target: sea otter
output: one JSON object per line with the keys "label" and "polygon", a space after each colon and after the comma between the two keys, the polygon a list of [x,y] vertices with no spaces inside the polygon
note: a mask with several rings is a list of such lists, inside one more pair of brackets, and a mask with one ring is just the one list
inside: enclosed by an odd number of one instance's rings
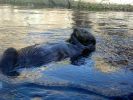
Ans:
{"label": "sea otter", "polygon": [[91,52],[95,51],[96,40],[94,36],[87,30],[83,28],[75,28],[73,32],[68,40],[60,43],[43,44],[39,44],[23,48],[19,50],[17,50],[14,48],[9,48],[4,52],[2,57],[0,61],[0,69],[3,74],[9,76],[17,76],[20,74],[16,71],[14,70],[17,68],[23,68],[38,67],[49,63],[53,61],[59,61],[69,57],[71,60],[72,61],[73,61],[79,57],[81,56],[85,56],[90,54]]}

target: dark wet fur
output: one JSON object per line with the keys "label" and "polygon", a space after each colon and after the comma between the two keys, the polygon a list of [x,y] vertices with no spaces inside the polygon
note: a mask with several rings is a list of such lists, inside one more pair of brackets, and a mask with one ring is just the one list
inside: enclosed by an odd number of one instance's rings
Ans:
{"label": "dark wet fur", "polygon": [[16,49],[12,48],[8,48],[3,54],[2,58],[0,62],[0,67],[1,71],[4,75],[11,76],[17,76],[20,74],[17,72],[12,70],[15,68],[16,61],[17,63],[17,58],[18,54]]}

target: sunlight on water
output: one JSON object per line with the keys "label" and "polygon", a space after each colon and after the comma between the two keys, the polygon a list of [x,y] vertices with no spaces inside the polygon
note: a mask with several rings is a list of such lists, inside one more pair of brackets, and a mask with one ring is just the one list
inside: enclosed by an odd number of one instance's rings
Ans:
{"label": "sunlight on water", "polygon": [[[20,9],[20,10],[11,6],[1,6],[0,13],[1,18],[0,21],[0,30],[2,34],[1,33],[0,39],[1,41],[5,41],[5,45],[9,46],[9,47],[12,46],[17,48],[21,48],[25,46],[37,43],[46,42],[47,42],[50,40],[47,38],[51,37],[50,39],[52,39],[51,31],[48,30],[53,29],[60,29],[69,28],[71,27],[72,19],[71,20],[72,15],[72,11],[65,10],[47,9],[41,9],[33,10],[29,9],[27,13],[27,10]],[[58,38],[57,36],[58,39],[61,32],[59,33],[54,33],[56,34],[55,37],[55,39],[57,34]],[[43,34],[44,32],[48,32],[46,36]],[[36,32],[43,32],[38,35],[39,33]],[[34,34],[32,36],[32,32],[36,34]],[[32,37],[32,40],[29,40],[29,38],[31,39]],[[3,46],[2,43],[1,46]],[[20,35],[21,33],[21,37]],[[9,45],[8,44],[9,41]],[[6,47],[2,47],[4,48]]]}
{"label": "sunlight on water", "polygon": [[104,61],[104,59],[96,59],[98,58],[95,59],[96,63],[95,61],[96,65],[95,66],[97,70],[101,70],[99,71],[106,73],[110,73],[118,71],[120,68],[113,66]]}

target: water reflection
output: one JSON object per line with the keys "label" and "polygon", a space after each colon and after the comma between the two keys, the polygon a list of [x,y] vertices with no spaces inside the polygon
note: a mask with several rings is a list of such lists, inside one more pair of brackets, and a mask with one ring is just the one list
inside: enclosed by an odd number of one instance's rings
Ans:
{"label": "water reflection", "polygon": [[91,25],[92,21],[90,19],[90,13],[87,13],[84,11],[75,10],[75,12],[74,10],[72,16],[74,17],[72,18],[74,22],[73,25],[73,26],[84,27],[91,28]]}
{"label": "water reflection", "polygon": [[[30,45],[34,43],[37,43],[51,41],[46,38],[48,38],[47,34],[46,36],[42,36],[38,35],[39,33],[35,36],[30,34],[30,35],[32,39],[29,40],[29,35],[28,33],[34,32],[45,32],[49,30],[50,29],[62,29],[71,27],[71,21],[72,23],[71,16],[71,11],[66,10],[50,9],[39,9],[35,10],[29,9],[28,11],[24,9],[18,9],[11,6],[1,6],[0,9],[0,17],[1,15],[0,24],[0,29],[1,33],[0,40],[4,42],[1,42],[0,45],[3,47],[0,49],[7,48],[8,46],[12,46],[17,48],[21,48],[25,46]],[[58,35],[58,33],[54,34],[57,35]],[[7,40],[4,39],[6,38]],[[17,40],[17,45],[16,43]],[[8,40],[10,41],[7,41]],[[27,42],[29,43],[26,43]],[[6,47],[5,46],[6,44]]]}
{"label": "water reflection", "polygon": [[[56,63],[52,63],[44,67],[36,69],[21,69],[22,75],[14,79],[10,79],[4,76],[0,75],[1,76],[0,80],[9,83],[15,84],[15,85],[12,89],[9,84],[4,83],[5,88],[1,89],[0,95],[0,99],[10,100],[13,98],[19,98],[19,96],[25,99],[29,99],[40,98],[38,99],[47,98],[55,98],[59,99],[59,97],[71,99],[75,99],[79,98],[87,100],[89,99],[94,100],[100,99],[105,100],[112,96],[120,96],[131,94],[133,90],[133,75],[132,71],[133,61],[132,53],[133,47],[133,27],[133,12],[101,12],[81,11],[62,9],[36,9],[20,8],[16,6],[0,6],[0,54],[8,47],[14,47],[18,49],[29,45],[41,43],[54,42],[60,42],[67,39],[72,31],[72,27],[79,26],[89,28],[93,30],[97,40],[97,49],[95,53],[90,58],[86,59],[86,64],[82,66],[74,66],[69,63],[69,59],[61,62]],[[16,84],[22,84],[26,82],[35,83],[35,87],[23,85],[16,86]],[[8,96],[12,98],[7,98],[6,95],[10,95]],[[78,93],[80,89],[83,90],[79,93]],[[64,88],[68,89],[66,92]],[[44,89],[39,88],[42,86]],[[9,93],[5,90],[8,89]],[[87,94],[89,90],[89,94]],[[50,86],[47,88],[45,87]],[[59,87],[62,86],[63,88]],[[55,87],[51,86],[57,86]]]}
{"label": "water reflection", "polygon": [[132,29],[131,25],[133,24],[132,17],[132,15],[133,13],[129,13],[127,12],[126,14],[122,12],[90,12],[78,11],[74,11],[73,14],[73,20],[75,21],[74,26],[77,26],[88,27],[95,31],[95,35],[97,36],[97,49],[98,55],[102,55],[99,57],[102,58],[106,61],[105,62],[111,63],[113,66],[117,66],[122,67],[120,66],[128,67],[132,69],[132,57],[133,53],[131,52],[129,52],[133,50],[133,44],[132,37],[133,39]]}

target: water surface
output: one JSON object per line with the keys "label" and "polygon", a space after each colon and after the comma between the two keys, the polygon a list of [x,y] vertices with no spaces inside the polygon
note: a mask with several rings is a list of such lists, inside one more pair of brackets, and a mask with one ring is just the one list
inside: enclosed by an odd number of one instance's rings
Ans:
{"label": "water surface", "polygon": [[69,37],[72,32],[72,28],[76,26],[81,26],[92,30],[97,40],[97,50],[89,57],[85,61],[85,65],[75,66],[70,64],[69,59],[59,62],[53,62],[49,64],[44,67],[29,69],[24,69],[20,70],[22,74],[17,78],[8,78],[0,74],[0,100],[52,100],[106,100],[122,98],[126,100],[131,100],[133,97],[133,62],[133,13],[131,12],[111,12],[113,11],[105,12],[83,11],[70,10],[66,9],[52,9],[48,8],[42,9],[31,9],[27,7],[22,7],[6,5],[1,5],[0,8],[0,55],[7,47],[14,47],[18,49],[31,45],[41,43],[61,42],[69,38]]}

